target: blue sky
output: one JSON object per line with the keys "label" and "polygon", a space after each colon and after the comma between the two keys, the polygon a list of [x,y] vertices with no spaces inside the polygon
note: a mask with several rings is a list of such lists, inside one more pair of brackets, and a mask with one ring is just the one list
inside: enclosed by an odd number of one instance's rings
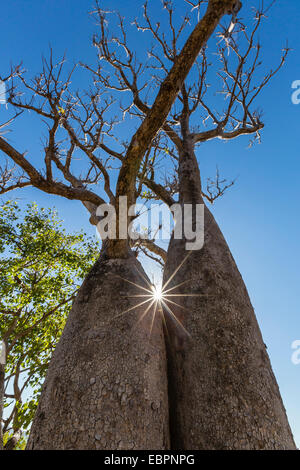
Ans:
{"label": "blue sky", "polygon": [[[300,9],[299,0],[277,0],[260,35],[265,63],[276,64],[287,39],[292,50],[285,66],[259,98],[258,103],[264,112],[263,117],[265,128],[262,133],[262,143],[248,150],[248,139],[242,138],[229,143],[210,142],[201,147],[201,151],[198,155],[203,176],[212,176],[217,163],[223,176],[230,178],[238,177],[235,186],[213,207],[213,211],[227,240],[248,288],[264,337],[298,446],[300,446],[300,366],[292,364],[292,342],[300,339],[299,254],[300,225],[299,212],[299,176],[300,166],[299,153],[300,107],[291,103],[292,82],[300,79],[300,38],[299,31]],[[0,75],[5,76],[11,64],[22,62],[33,75],[39,71],[42,53],[47,55],[50,43],[57,57],[66,52],[70,62],[80,59],[91,63],[94,58],[94,51],[90,44],[95,25],[88,13],[93,4],[89,0],[12,0],[1,4],[0,17],[1,42],[0,55]],[[43,194],[32,188],[9,195],[21,198],[23,202],[34,200],[45,206],[55,206],[69,230],[84,228],[94,235],[94,229],[88,227],[86,213],[79,203]],[[38,123],[22,118],[9,136],[11,142],[21,151],[28,149],[33,158],[39,158],[41,136],[38,130]],[[122,10],[123,14],[134,16],[141,1],[116,0],[104,3]],[[5,118],[6,109],[1,105],[0,112],[1,123]],[[159,7],[159,0],[152,0]],[[144,47],[143,41],[138,47]]]}

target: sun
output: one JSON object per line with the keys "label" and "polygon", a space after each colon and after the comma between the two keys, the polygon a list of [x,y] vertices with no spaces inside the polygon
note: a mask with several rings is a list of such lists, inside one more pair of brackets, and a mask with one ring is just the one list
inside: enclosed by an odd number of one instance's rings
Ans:
{"label": "sun", "polygon": [[188,279],[179,284],[167,289],[168,286],[172,280],[191,254],[189,251],[186,256],[165,283],[164,285],[157,284],[155,285],[150,283],[146,277],[136,268],[139,275],[145,284],[141,285],[121,277],[120,278],[139,289],[139,293],[129,296],[137,299],[137,303],[125,311],[117,315],[114,319],[124,315],[132,311],[138,307],[144,306],[146,308],[136,323],[140,323],[146,315],[150,314],[152,318],[150,330],[150,337],[156,315],[161,315],[167,329],[167,326],[165,317],[168,316],[190,337],[189,333],[185,328],[183,324],[179,319],[173,310],[174,306],[183,310],[187,310],[184,306],[174,301],[179,298],[186,297],[194,297],[203,296],[203,294],[185,293],[175,293],[178,287],[190,282]]}
{"label": "sun", "polygon": [[163,296],[162,287],[159,285],[155,285],[151,286],[153,300],[158,301],[156,302],[161,302],[163,300]]}

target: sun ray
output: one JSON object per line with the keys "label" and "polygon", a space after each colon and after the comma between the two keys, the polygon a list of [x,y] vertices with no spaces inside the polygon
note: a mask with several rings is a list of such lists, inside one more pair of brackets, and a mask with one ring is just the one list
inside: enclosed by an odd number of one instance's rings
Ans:
{"label": "sun ray", "polygon": [[187,280],[186,280],[178,284],[167,290],[166,291],[164,288],[163,293],[166,294],[171,291],[189,282],[191,282],[191,280],[189,279]]}
{"label": "sun ray", "polygon": [[206,294],[169,294],[168,297],[208,297],[208,295]]}
{"label": "sun ray", "polygon": [[171,314],[172,318],[174,318],[174,319],[185,332],[188,336],[190,336],[189,332],[186,329],[170,308],[168,306],[165,302],[166,301],[162,300],[162,303],[168,312],[169,313]]}
{"label": "sun ray", "polygon": [[[143,314],[142,314],[137,323],[138,324],[140,323],[147,314],[149,310],[150,310],[152,306],[156,301],[153,299],[151,303],[147,308]],[[150,301],[149,299],[148,303]]]}
{"label": "sun ray", "polygon": [[153,298],[153,293],[149,294],[144,294],[130,295],[126,295],[126,297],[131,298]]}
{"label": "sun ray", "polygon": [[187,311],[188,311],[190,310],[185,307],[167,298],[164,298],[164,301],[170,303],[179,307]]}
{"label": "sun ray", "polygon": [[166,333],[169,341],[170,341],[170,336],[166,320],[161,307],[161,313],[162,313],[161,315],[165,328]]}
{"label": "sun ray", "polygon": [[143,278],[146,283],[150,288],[151,290],[152,286],[150,282],[149,282],[145,276],[141,273],[137,267],[136,265],[135,268],[140,276],[141,276],[142,280]]}
{"label": "sun ray", "polygon": [[175,270],[163,287],[162,290],[164,291],[167,286],[171,281],[189,257],[191,255],[192,251],[190,251],[185,257],[179,265]]}
{"label": "sun ray", "polygon": [[126,310],[112,318],[111,321],[115,320],[115,319],[120,317],[141,306],[145,304],[150,301],[149,299],[147,300],[142,302]]}
{"label": "sun ray", "polygon": [[129,280],[118,275],[116,276],[122,279],[122,280],[135,286],[147,292],[152,292],[150,291],[144,287]]}
{"label": "sun ray", "polygon": [[154,310],[153,312],[151,324],[150,331],[149,341],[151,337],[151,336],[154,323],[157,307],[157,305],[159,301],[157,300],[155,300],[155,306],[153,310]]}

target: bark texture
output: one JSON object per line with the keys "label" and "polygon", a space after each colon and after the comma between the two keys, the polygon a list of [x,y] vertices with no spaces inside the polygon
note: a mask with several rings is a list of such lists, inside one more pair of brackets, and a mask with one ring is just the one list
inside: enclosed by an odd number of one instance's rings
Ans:
{"label": "bark texture", "polygon": [[107,260],[103,255],[97,262],[85,280],[75,301],[62,336],[51,361],[32,428],[27,449],[111,449],[169,449],[167,381],[165,347],[160,319],[155,321],[151,336],[149,335],[151,319],[149,314],[138,323],[141,315],[145,310],[144,306],[132,310],[122,315],[121,314],[145,299],[128,297],[133,295],[146,293],[130,283],[136,283],[148,288],[142,276],[146,276],[137,260],[131,254],[128,259]]}
{"label": "bark texture", "polygon": [[[167,288],[174,286],[184,281],[189,281],[177,289],[178,293],[196,294],[196,297],[186,297],[176,302],[184,304],[186,310],[176,307],[174,311],[191,336],[187,334],[168,318],[168,365],[171,443],[172,449],[295,449],[295,445],[277,384],[260,330],[245,285],[225,240],[212,214],[205,207],[205,242],[203,249],[192,252]],[[201,201],[199,171],[189,172],[198,165],[192,150],[187,147],[180,157],[180,197],[182,203],[193,203]],[[169,247],[164,276],[165,283],[186,255],[185,240],[172,239]]]}

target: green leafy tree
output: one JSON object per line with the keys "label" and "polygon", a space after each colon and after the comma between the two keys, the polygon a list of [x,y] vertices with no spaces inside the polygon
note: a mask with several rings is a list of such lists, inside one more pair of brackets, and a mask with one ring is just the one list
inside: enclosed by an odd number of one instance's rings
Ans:
{"label": "green leafy tree", "polygon": [[69,235],[63,227],[54,210],[38,209],[36,204],[28,205],[24,215],[16,202],[8,202],[0,206],[0,331],[2,342],[2,361],[1,406],[2,430],[1,444],[5,448],[23,448],[21,437],[29,427],[35,412],[43,380],[53,351],[61,335],[72,302],[87,272],[94,263],[99,251],[98,243],[90,239],[83,233]]}

